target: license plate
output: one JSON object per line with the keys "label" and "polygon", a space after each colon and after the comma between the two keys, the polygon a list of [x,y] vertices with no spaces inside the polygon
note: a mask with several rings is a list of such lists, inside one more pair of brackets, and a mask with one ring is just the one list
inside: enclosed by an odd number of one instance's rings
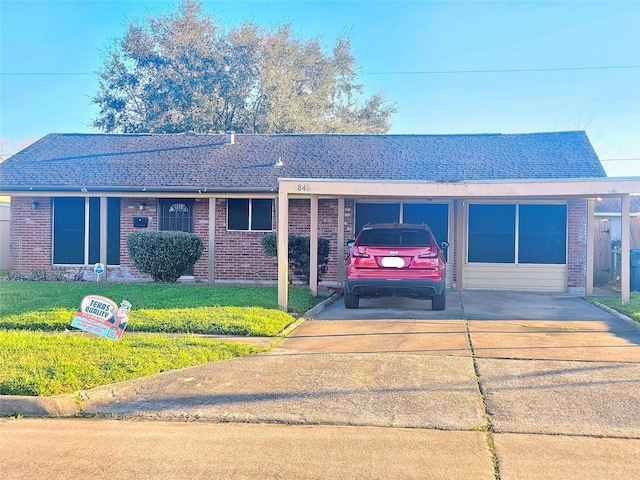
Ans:
{"label": "license plate", "polygon": [[401,257],[383,257],[381,261],[381,265],[384,267],[391,268],[403,268],[405,265],[404,259]]}

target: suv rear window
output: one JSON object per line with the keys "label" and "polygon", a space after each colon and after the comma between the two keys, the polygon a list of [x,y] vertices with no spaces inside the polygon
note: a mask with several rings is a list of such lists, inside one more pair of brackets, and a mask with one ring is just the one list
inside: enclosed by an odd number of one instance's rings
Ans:
{"label": "suv rear window", "polygon": [[428,231],[421,229],[369,229],[361,232],[358,242],[359,246],[408,246],[413,247],[420,246],[431,245],[431,240]]}

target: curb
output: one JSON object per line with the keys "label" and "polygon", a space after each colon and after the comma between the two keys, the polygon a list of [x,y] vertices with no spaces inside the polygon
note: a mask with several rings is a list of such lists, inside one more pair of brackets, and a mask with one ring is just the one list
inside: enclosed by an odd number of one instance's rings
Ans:
{"label": "curb", "polygon": [[321,302],[312,308],[303,315],[302,318],[312,318],[319,313],[325,309],[339,299],[342,295],[342,290],[336,291],[331,294],[327,299]]}
{"label": "curb", "polygon": [[594,300],[593,304],[621,320],[625,322],[636,329],[636,330],[640,329],[640,322],[635,321],[629,317],[601,303]]}
{"label": "curb", "polygon": [[75,394],[61,394],[56,396],[46,397],[20,396],[0,395],[0,416],[50,417],[68,417],[75,416],[81,413],[76,400]]}

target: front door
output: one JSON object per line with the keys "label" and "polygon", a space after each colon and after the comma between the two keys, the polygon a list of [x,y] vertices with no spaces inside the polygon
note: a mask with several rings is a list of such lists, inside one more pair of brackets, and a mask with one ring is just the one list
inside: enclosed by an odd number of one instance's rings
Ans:
{"label": "front door", "polygon": [[[194,232],[194,213],[195,201],[192,199],[161,199],[159,202],[159,218],[158,222],[160,230],[177,231],[192,233]],[[183,274],[193,276],[193,267],[189,267]]]}

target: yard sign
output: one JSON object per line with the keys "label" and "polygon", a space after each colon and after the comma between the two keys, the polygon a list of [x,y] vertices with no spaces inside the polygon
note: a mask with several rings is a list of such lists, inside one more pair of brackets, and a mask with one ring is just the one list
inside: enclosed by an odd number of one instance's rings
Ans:
{"label": "yard sign", "polygon": [[84,297],[78,310],[70,326],[72,326],[94,334],[118,340],[122,337],[128,321],[128,314],[131,308],[131,304],[125,300],[122,301],[120,306],[110,299],[99,295],[89,295]]}

